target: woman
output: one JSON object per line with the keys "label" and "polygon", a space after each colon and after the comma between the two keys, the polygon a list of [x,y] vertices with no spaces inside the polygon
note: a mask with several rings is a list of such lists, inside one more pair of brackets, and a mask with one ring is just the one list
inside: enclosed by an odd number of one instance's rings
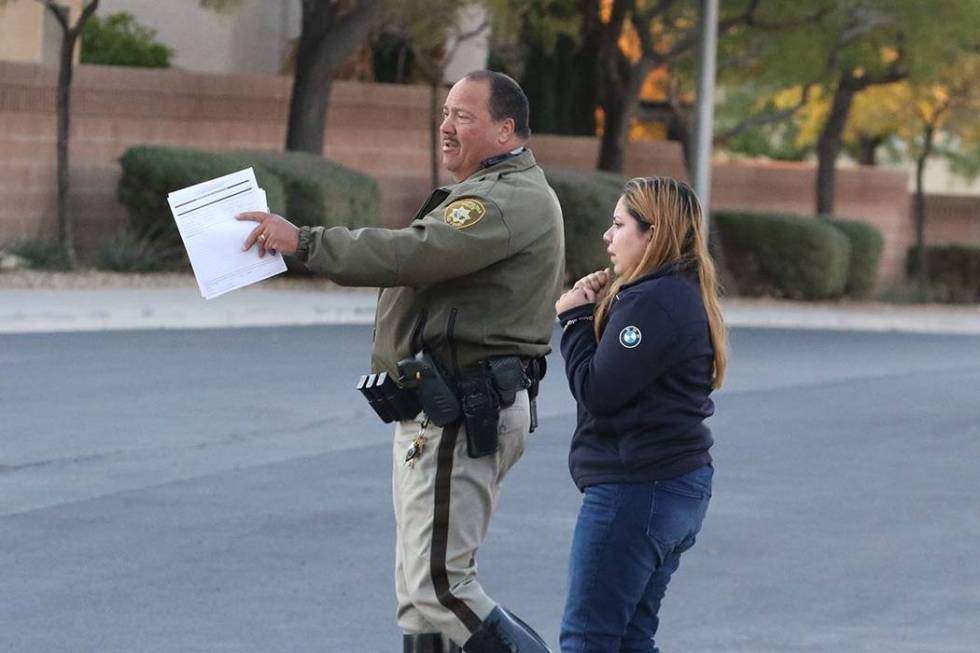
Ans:
{"label": "woman", "polygon": [[726,336],[717,295],[715,270],[702,233],[702,211],[690,187],[667,177],[630,179],[614,211],[613,224],[603,236],[613,268],[585,276],[555,304],[564,330],[561,345],[571,390],[578,404],[578,421],[569,456],[570,472],[584,496],[573,538],[569,572],[569,589],[561,631],[562,652],[654,652],[660,602],[682,553],[692,547],[709,503],[713,470],[708,450],[714,440],[703,421],[714,412],[710,391],[721,386],[726,367]]}

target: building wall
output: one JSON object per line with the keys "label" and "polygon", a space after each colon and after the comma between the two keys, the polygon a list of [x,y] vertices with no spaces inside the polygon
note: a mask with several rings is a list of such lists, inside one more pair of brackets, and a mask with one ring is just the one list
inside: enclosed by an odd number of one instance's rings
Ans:
{"label": "building wall", "polygon": [[[62,31],[54,16],[40,4],[34,0],[10,0],[7,4],[0,8],[0,60],[39,63],[49,65],[56,65],[59,58]],[[71,20],[76,20],[79,14],[82,0],[63,0],[61,4],[71,7]]]}
{"label": "building wall", "polygon": [[[114,234],[125,223],[125,213],[114,197],[120,173],[118,159],[129,146],[152,143],[211,148],[282,148],[290,88],[290,79],[279,76],[238,76],[81,65],[77,70],[73,98],[72,168],[73,201],[80,247],[90,249]],[[326,156],[376,177],[382,186],[384,221],[390,226],[404,226],[430,191],[428,141],[428,90],[418,87],[341,82],[334,85],[325,144]],[[55,69],[36,65],[0,62],[0,242],[55,233]],[[881,279],[886,285],[901,279],[905,252],[912,236],[904,174],[875,169],[842,169],[836,186],[841,214],[866,219],[883,230],[887,243]],[[749,208],[811,213],[813,205],[814,169],[806,165],[768,165],[720,164],[713,168],[713,208]],[[536,135],[530,144],[543,165],[591,170],[597,158],[598,142],[596,138]],[[632,143],[626,157],[626,176],[661,174],[685,177],[680,151],[675,143]]]}
{"label": "building wall", "polygon": [[275,74],[280,72],[290,46],[289,40],[297,37],[300,29],[300,0],[244,0],[236,10],[221,13],[201,8],[198,0],[102,0],[98,13],[104,15],[121,12],[130,13],[143,25],[157,31],[157,40],[174,49],[173,67],[196,71],[213,72]]}

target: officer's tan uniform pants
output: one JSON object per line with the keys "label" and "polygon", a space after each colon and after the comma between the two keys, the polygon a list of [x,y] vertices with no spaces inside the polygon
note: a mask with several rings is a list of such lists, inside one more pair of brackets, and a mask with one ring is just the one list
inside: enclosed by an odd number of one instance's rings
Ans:
{"label": "officer's tan uniform pants", "polygon": [[477,580],[476,551],[483,541],[498,497],[502,480],[524,451],[529,429],[529,402],[526,391],[519,393],[513,405],[501,411],[499,426],[499,446],[496,454],[474,459],[467,456],[465,428],[461,426],[441,428],[430,424],[424,429],[425,447],[412,466],[405,462],[406,454],[420,431],[422,415],[417,420],[401,422],[396,427],[393,452],[393,498],[396,523],[396,592],[398,603],[398,624],[407,633],[442,632],[461,646],[496,605],[484,592]]}

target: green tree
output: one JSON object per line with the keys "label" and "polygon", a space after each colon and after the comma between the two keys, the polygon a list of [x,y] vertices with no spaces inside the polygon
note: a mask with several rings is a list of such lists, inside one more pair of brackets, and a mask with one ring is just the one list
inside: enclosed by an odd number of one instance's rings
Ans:
{"label": "green tree", "polygon": [[834,214],[835,165],[843,146],[848,120],[857,97],[868,90],[907,80],[915,84],[927,83],[944,62],[951,46],[975,43],[977,28],[980,23],[980,4],[972,0],[944,0],[940,2],[922,2],[918,0],[820,0],[823,10],[810,27],[774,33],[766,40],[757,42],[741,73],[752,76],[754,83],[772,90],[796,86],[820,88],[827,99],[827,112],[818,132],[815,145],[818,159],[815,212]]}
{"label": "green tree", "polygon": [[[73,230],[73,218],[70,207],[69,150],[71,90],[74,68],[73,60],[77,42],[87,23],[92,17],[99,5],[99,0],[88,0],[83,2],[81,11],[77,19],[72,23],[69,7],[52,0],[35,0],[54,16],[62,34],[59,58],[59,70],[56,95],[57,133],[56,142],[58,241],[66,265],[70,268],[76,267],[76,257]],[[5,4],[10,0],[0,0],[0,6]]]}
{"label": "green tree", "polygon": [[[641,92],[653,71],[662,71],[661,91],[672,116],[671,130],[682,143],[688,168],[693,159],[693,133],[689,98],[696,76],[700,2],[693,0],[660,0],[656,2],[637,0],[592,0],[599,5],[600,20],[597,24],[599,63],[597,84],[604,122],[598,165],[602,170],[621,171],[630,124],[638,106]],[[719,21],[720,75],[746,64],[755,50],[773,34],[810,25],[827,10],[819,4],[800,3],[787,0],[732,0],[723,4]],[[753,116],[753,121],[773,121],[777,116]],[[735,46],[732,56],[724,54]]]}
{"label": "green tree", "polygon": [[947,65],[941,67],[933,84],[910,88],[911,101],[907,105],[908,128],[902,130],[909,151],[916,163],[916,180],[913,212],[916,226],[917,262],[917,284],[920,297],[926,297],[928,275],[925,235],[926,220],[924,182],[925,169],[929,158],[937,154],[962,162],[966,158],[963,153],[972,151],[974,170],[980,161],[977,157],[977,147],[980,142],[980,55],[976,52],[961,52],[950,56]]}
{"label": "green tree", "polygon": [[157,68],[169,68],[173,50],[156,41],[156,32],[139,24],[130,13],[116,13],[101,18],[97,15],[91,17],[87,23],[83,32],[81,58],[81,63]]}

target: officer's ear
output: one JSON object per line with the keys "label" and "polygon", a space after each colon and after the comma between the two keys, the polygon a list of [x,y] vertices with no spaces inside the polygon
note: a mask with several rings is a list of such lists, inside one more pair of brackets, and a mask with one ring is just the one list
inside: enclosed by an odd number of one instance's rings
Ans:
{"label": "officer's ear", "polygon": [[513,118],[505,118],[500,124],[498,128],[498,143],[503,144],[509,141],[515,133],[515,122]]}

